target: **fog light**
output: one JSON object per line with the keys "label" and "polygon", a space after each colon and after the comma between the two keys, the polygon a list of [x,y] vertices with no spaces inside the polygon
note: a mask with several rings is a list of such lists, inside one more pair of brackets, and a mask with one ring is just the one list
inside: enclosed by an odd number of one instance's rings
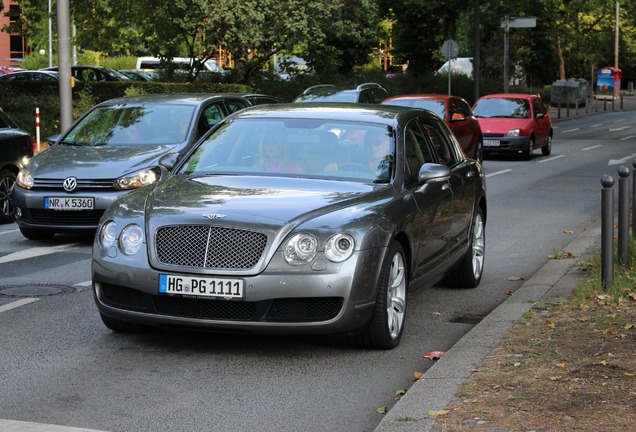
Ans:
{"label": "fog light", "polygon": [[14,214],[16,218],[21,218],[22,216],[22,212],[20,208],[18,207],[14,209]]}

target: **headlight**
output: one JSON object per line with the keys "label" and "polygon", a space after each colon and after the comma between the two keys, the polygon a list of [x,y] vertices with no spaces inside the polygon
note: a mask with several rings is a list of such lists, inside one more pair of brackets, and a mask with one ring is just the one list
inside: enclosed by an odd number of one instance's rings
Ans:
{"label": "headlight", "polygon": [[116,234],[117,228],[115,222],[109,221],[101,226],[99,233],[99,241],[101,245],[105,248],[109,248],[115,243],[116,239]]}
{"label": "headlight", "polygon": [[305,233],[301,233],[293,236],[286,244],[284,250],[284,256],[287,262],[291,265],[302,265],[308,263],[316,256],[318,243],[316,239],[313,235]]}
{"label": "headlight", "polygon": [[18,173],[18,175],[16,181],[19,186],[25,189],[31,189],[33,186],[33,178],[29,172],[29,171],[25,169],[21,169]]}
{"label": "headlight", "polygon": [[158,168],[150,168],[120,177],[115,182],[115,188],[119,190],[128,190],[137,188],[155,183],[160,178],[160,172]]}
{"label": "headlight", "polygon": [[506,135],[508,136],[515,137],[520,136],[520,129],[515,129],[513,130],[509,130]]}
{"label": "headlight", "polygon": [[133,224],[127,226],[122,230],[119,241],[119,245],[122,252],[127,255],[131,255],[136,253],[140,248],[143,242],[144,237],[142,228],[139,225]]}
{"label": "headlight", "polygon": [[353,254],[355,243],[353,237],[348,234],[340,233],[331,237],[327,242],[325,248],[325,255],[330,261],[337,262],[341,262],[346,260]]}

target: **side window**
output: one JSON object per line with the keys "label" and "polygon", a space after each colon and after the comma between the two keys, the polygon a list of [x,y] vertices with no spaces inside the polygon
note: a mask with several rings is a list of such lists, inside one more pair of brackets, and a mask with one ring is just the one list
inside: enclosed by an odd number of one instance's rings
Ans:
{"label": "side window", "polygon": [[0,117],[0,129],[10,128],[9,127],[9,126],[5,121],[5,120]]}
{"label": "side window", "polygon": [[227,107],[230,114],[241,110],[247,107],[249,105],[248,104],[241,100],[237,100],[229,99],[230,100],[226,100]]}
{"label": "side window", "polygon": [[204,109],[198,125],[199,132],[202,134],[216,124],[222,120],[225,116],[221,105],[218,103],[209,106]]}
{"label": "side window", "polygon": [[437,157],[439,163],[449,167],[453,166],[458,161],[457,156],[453,148],[451,143],[437,125],[430,124],[424,121],[421,121],[421,126],[430,140],[433,148],[433,151]]}
{"label": "side window", "polygon": [[419,171],[421,167],[424,163],[429,163],[434,161],[426,138],[416,122],[412,120],[405,129],[405,183],[408,185],[416,182],[418,177]]}
{"label": "side window", "polygon": [[359,103],[373,103],[372,98],[371,92],[369,92],[367,91],[360,94],[360,98]]}

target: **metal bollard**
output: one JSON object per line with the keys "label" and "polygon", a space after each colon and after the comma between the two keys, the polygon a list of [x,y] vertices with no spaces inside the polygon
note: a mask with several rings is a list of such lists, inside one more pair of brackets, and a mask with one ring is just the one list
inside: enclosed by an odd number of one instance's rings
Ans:
{"label": "metal bollard", "polygon": [[632,236],[636,236],[636,196],[633,195],[636,194],[636,158],[634,158],[632,163],[634,170],[633,169],[634,174],[632,178]]}
{"label": "metal bollard", "polygon": [[618,195],[618,260],[621,265],[626,266],[629,261],[629,202],[630,198],[629,193],[629,180],[630,170],[625,166],[621,166],[618,171],[619,176]]}
{"label": "metal bollard", "polygon": [[613,285],[614,272],[614,231],[613,227],[614,223],[614,205],[613,186],[615,182],[614,178],[609,175],[603,175],[601,182],[603,188],[601,194],[602,205],[601,226],[601,281],[603,289],[606,290]]}

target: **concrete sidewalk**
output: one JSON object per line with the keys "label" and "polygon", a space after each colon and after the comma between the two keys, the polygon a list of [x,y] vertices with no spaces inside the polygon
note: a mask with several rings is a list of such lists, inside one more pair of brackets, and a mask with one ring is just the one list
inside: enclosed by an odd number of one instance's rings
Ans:
{"label": "concrete sidewalk", "polygon": [[442,410],[451,402],[460,385],[470,376],[481,360],[492,352],[491,347],[511,329],[514,323],[537,304],[553,304],[570,296],[586,274],[576,267],[577,261],[590,260],[600,245],[600,222],[597,221],[586,230],[580,233],[564,250],[573,254],[573,258],[548,261],[540,270],[483,320],[473,328],[424,374],[390,410],[375,430],[375,432],[430,432],[436,421],[435,417],[428,416],[428,412]]}

